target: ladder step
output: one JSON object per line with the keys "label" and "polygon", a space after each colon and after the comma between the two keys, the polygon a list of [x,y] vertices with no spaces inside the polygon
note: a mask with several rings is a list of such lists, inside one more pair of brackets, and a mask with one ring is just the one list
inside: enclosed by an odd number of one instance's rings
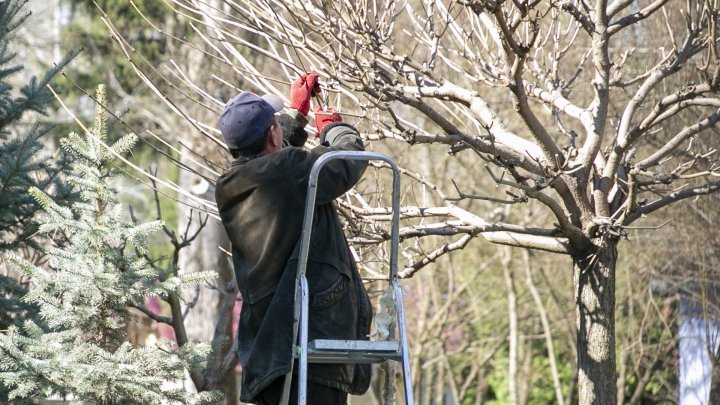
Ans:
{"label": "ladder step", "polygon": [[395,341],[338,340],[317,339],[308,343],[308,362],[313,363],[378,363],[388,360],[392,360],[401,361],[402,359],[399,342]]}

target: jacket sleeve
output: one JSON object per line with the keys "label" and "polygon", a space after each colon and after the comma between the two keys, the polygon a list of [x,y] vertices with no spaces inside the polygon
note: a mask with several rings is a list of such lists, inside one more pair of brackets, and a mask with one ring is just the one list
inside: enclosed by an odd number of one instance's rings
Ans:
{"label": "jacket sleeve", "polygon": [[278,123],[280,126],[283,133],[283,147],[293,146],[298,147],[303,147],[307,140],[308,135],[304,128],[308,122],[306,117],[296,110],[292,110],[287,114],[280,114],[277,118]]}
{"label": "jacket sleeve", "polygon": [[[317,204],[326,204],[339,197],[355,185],[361,178],[367,165],[366,161],[336,159],[326,163],[319,175],[318,182]],[[333,151],[364,151],[364,147],[358,131],[354,127],[338,121],[327,126],[321,135],[323,143],[310,151],[306,169],[298,173],[301,177],[299,182],[302,194],[306,195],[309,177],[312,166],[319,157],[326,153]]]}

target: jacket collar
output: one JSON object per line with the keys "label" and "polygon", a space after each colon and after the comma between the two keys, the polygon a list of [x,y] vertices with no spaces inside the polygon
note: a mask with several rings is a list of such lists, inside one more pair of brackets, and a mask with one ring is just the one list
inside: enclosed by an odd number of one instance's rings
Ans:
{"label": "jacket collar", "polygon": [[259,155],[247,156],[240,156],[232,161],[231,165],[234,166],[232,167],[242,165],[248,162],[257,158],[261,157],[261,155],[257,154]]}

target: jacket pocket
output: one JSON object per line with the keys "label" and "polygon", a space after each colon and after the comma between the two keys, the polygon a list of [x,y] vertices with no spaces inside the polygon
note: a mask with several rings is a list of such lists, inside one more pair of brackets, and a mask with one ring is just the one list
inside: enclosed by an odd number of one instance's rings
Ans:
{"label": "jacket pocket", "polygon": [[310,308],[315,310],[329,307],[337,303],[343,296],[347,292],[349,281],[344,275],[329,268],[327,269],[336,273],[337,279],[333,282],[325,289],[316,293],[311,297]]}

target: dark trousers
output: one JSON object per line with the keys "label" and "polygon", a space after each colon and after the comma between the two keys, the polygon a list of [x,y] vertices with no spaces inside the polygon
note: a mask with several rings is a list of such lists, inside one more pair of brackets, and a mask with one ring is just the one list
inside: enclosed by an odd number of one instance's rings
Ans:
{"label": "dark trousers", "polygon": [[[307,405],[343,405],[347,404],[347,393],[340,390],[309,381],[307,383]],[[257,395],[256,400],[258,405],[279,405],[282,398],[285,376],[277,379]],[[290,405],[297,405],[297,399],[298,395],[297,386],[297,375],[294,375],[292,381],[289,402]]]}

